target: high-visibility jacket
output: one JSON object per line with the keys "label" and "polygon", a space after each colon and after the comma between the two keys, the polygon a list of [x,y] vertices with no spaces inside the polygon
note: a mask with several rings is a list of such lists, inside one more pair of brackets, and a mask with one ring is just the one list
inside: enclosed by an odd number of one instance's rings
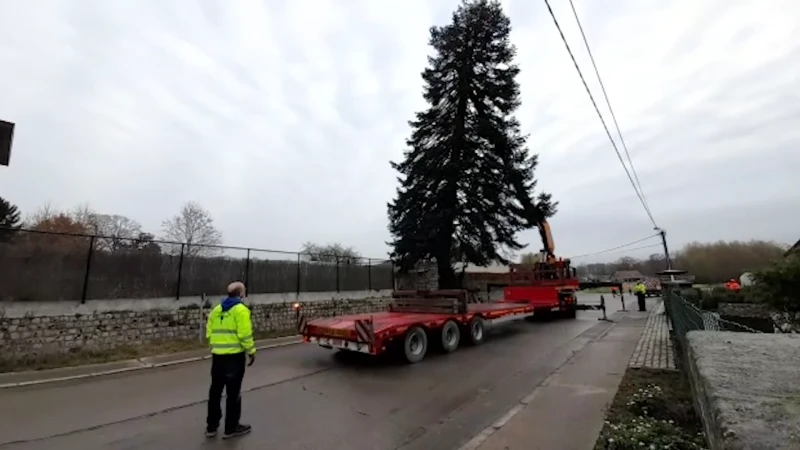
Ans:
{"label": "high-visibility jacket", "polygon": [[741,290],[741,286],[737,282],[733,281],[725,284],[726,289],[730,290],[731,291],[737,291]]}
{"label": "high-visibility jacket", "polygon": [[227,297],[221,304],[217,306],[209,313],[206,330],[206,336],[213,354],[221,355],[243,353],[254,354],[256,350],[252,332],[251,314],[249,309],[244,305],[238,297]]}
{"label": "high-visibility jacket", "polygon": [[646,293],[647,289],[645,285],[643,283],[639,283],[634,286],[634,292],[637,293]]}

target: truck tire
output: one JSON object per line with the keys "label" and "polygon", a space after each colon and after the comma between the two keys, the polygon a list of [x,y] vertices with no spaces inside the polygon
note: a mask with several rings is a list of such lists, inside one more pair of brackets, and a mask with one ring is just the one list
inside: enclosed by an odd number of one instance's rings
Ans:
{"label": "truck tire", "polygon": [[403,345],[404,355],[407,362],[412,364],[421,361],[427,352],[428,346],[428,342],[427,335],[424,329],[418,326],[414,326],[407,331],[404,338]]}
{"label": "truck tire", "polygon": [[576,308],[567,306],[561,312],[562,317],[568,319],[575,319],[576,317]]}
{"label": "truck tire", "polygon": [[472,345],[476,346],[482,344],[485,339],[485,322],[483,318],[479,316],[474,316],[470,321],[467,327],[467,332],[468,342]]}
{"label": "truck tire", "polygon": [[456,322],[452,320],[447,320],[441,330],[441,345],[444,352],[448,353],[452,353],[458,348],[460,341],[460,329]]}

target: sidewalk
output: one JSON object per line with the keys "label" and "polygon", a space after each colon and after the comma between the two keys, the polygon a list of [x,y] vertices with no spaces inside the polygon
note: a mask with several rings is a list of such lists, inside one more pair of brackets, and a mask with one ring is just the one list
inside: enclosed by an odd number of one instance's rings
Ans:
{"label": "sidewalk", "polygon": [[677,370],[676,366],[673,346],[670,337],[670,331],[663,302],[662,302],[653,310],[648,319],[645,328],[632,357],[629,363],[629,367],[634,368],[643,368],[669,370]]}
{"label": "sidewalk", "polygon": [[[210,352],[206,349],[195,350],[114,362],[61,368],[48,370],[36,371],[13,372],[0,374],[0,389],[17,387],[95,377],[139,370],[156,368],[185,363],[194,362],[210,358]],[[290,336],[286,337],[269,339],[256,341],[256,349],[261,350],[295,344],[301,342],[300,336]]]}
{"label": "sidewalk", "polygon": [[593,448],[603,424],[607,405],[611,403],[647,323],[648,317],[660,303],[660,299],[647,302],[648,312],[629,311],[613,317],[617,322],[589,343],[504,416],[467,444],[460,450],[589,450]]}

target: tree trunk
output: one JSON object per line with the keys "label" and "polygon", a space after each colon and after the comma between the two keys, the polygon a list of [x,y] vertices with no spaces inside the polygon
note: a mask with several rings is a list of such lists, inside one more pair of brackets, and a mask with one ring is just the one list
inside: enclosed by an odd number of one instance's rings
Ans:
{"label": "tree trunk", "polygon": [[455,272],[449,261],[449,255],[446,257],[437,257],[437,268],[439,280],[439,289],[460,289],[461,287],[455,274]]}

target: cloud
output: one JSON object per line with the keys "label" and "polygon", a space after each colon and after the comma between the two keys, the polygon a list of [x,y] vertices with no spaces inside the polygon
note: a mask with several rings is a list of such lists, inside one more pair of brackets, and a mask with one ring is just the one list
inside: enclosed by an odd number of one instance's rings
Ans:
{"label": "cloud", "polygon": [[[44,3],[15,2],[4,7],[0,28],[0,118],[18,123],[11,167],[0,170],[0,194],[29,212],[48,201],[66,207],[86,202],[101,211],[134,217],[152,232],[185,201],[197,200],[210,210],[229,244],[294,251],[305,241],[342,242],[376,258],[386,254],[386,204],[394,194],[396,179],[388,161],[401,159],[412,113],[423,108],[420,73],[426,64],[428,27],[448,22],[457,0],[355,1],[170,1],[135,0],[74,2],[51,0]],[[667,229],[673,249],[693,240],[766,238],[790,243],[798,238],[800,193],[795,178],[800,162],[800,4],[786,0],[745,1],[627,0],[610,3],[597,0],[575,2],[651,209],[659,225]],[[539,185],[560,200],[560,210],[552,223],[559,253],[567,256],[612,247],[650,234],[652,227],[609,143],[543,3],[506,0],[518,56],[523,103],[518,115],[532,151],[540,154]],[[552,0],[554,10],[613,133],[613,127],[567,1]],[[523,239],[539,249],[537,233],[525,232]]]}

